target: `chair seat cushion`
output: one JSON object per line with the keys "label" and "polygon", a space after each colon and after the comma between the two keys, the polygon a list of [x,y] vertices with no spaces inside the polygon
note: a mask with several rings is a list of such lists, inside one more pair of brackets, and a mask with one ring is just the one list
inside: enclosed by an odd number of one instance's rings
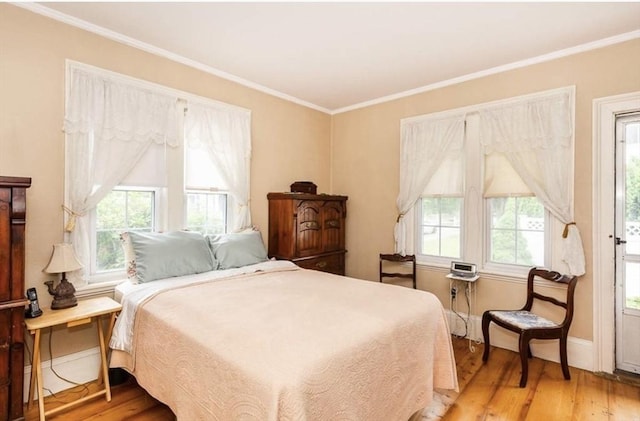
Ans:
{"label": "chair seat cushion", "polygon": [[533,328],[543,328],[558,327],[559,324],[528,311],[521,310],[513,311],[508,311],[494,310],[489,312],[494,320],[499,320],[522,329]]}

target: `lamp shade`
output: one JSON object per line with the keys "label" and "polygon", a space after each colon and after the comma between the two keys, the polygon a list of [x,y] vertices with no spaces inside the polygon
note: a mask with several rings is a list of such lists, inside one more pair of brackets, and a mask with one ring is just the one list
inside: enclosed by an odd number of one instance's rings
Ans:
{"label": "lamp shade", "polygon": [[53,252],[50,260],[47,266],[42,270],[47,273],[59,273],[70,272],[82,268],[83,266],[78,259],[71,244],[67,243],[53,244]]}

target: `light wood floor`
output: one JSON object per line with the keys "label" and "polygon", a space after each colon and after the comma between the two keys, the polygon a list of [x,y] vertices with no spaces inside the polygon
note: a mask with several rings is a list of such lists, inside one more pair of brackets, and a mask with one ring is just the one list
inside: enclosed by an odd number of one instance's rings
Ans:
{"label": "light wood floor", "polygon": [[[640,421],[640,387],[613,381],[582,370],[571,368],[572,379],[568,382],[563,379],[559,364],[534,358],[530,360],[527,388],[519,389],[520,365],[519,358],[516,353],[493,347],[488,364],[483,365],[481,360],[483,345],[477,345],[474,353],[470,352],[467,340],[453,339],[461,392],[453,405],[442,420],[521,420],[538,421],[591,420]],[[75,408],[47,418],[50,421],[162,421],[175,419],[171,410],[151,397],[132,381],[112,388],[113,399],[109,404],[102,398],[97,398]],[[58,394],[57,398],[47,397],[47,409],[86,394],[86,390],[78,388]],[[26,421],[38,421],[37,401],[29,411],[25,410]]]}

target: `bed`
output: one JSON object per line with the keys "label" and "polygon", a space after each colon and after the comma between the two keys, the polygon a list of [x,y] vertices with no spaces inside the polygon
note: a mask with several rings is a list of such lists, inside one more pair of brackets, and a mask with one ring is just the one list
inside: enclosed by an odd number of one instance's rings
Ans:
{"label": "bed", "polygon": [[[232,267],[220,263],[224,253],[209,239],[214,270],[135,283],[127,281],[117,288],[116,297],[124,304],[111,340],[111,366],[124,368],[135,376],[139,384],[155,397],[169,406],[179,420],[323,420],[406,421],[430,403],[434,388],[457,389],[457,376],[450,338],[443,307],[431,293],[298,268],[292,262],[267,260],[260,250],[258,261],[243,258]],[[235,257],[239,247],[232,247]]]}

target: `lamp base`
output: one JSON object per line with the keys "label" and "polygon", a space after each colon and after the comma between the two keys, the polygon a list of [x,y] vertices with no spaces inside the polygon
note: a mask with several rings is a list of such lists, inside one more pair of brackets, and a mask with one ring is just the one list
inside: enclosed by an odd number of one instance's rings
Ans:
{"label": "lamp base", "polygon": [[75,293],[75,289],[73,285],[67,281],[63,273],[63,277],[58,285],[54,290],[53,285],[53,281],[46,281],[45,284],[47,285],[49,293],[54,296],[53,303],[52,301],[51,309],[63,309],[72,307],[77,306],[77,300],[74,294]]}
{"label": "lamp base", "polygon": [[63,309],[72,307],[77,306],[77,300],[75,296],[71,297],[59,298],[54,298],[51,305],[51,309]]}

